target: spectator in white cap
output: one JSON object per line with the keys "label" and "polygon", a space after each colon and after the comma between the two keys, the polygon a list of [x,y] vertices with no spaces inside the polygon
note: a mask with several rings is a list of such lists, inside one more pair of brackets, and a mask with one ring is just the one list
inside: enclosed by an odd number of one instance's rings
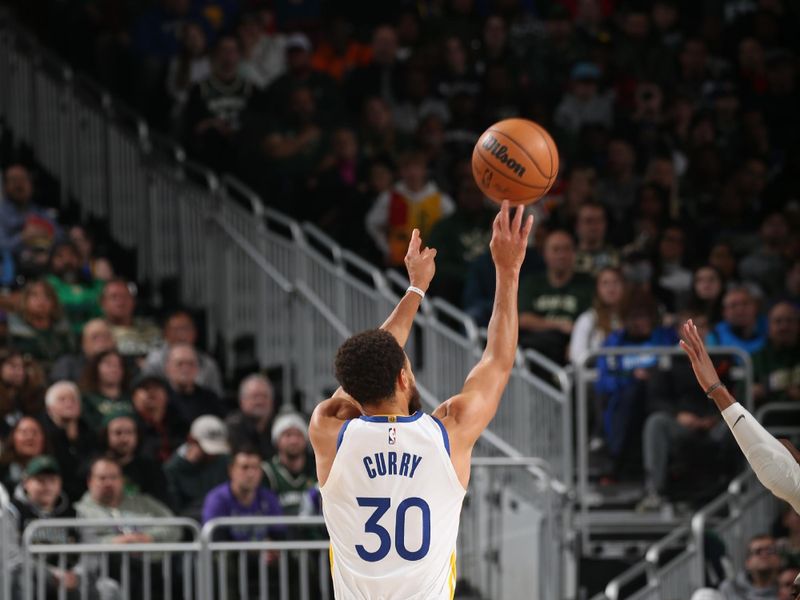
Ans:
{"label": "spectator in white cap", "polygon": [[227,480],[230,449],[228,443],[226,426],[218,417],[211,415],[203,415],[194,420],[186,440],[165,464],[164,468],[173,509],[176,513],[195,518],[199,520],[205,495],[214,487]]}
{"label": "spectator in white cap", "polygon": [[308,450],[308,424],[304,416],[294,411],[277,415],[272,428],[272,442],[277,451],[270,461],[262,463],[265,475],[264,485],[278,495],[284,515],[298,516],[303,498],[316,483],[315,465]]}

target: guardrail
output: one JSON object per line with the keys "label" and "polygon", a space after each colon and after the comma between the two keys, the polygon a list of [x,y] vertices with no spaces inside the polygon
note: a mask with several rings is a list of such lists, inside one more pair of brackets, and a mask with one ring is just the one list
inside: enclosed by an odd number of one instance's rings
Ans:
{"label": "guardrail", "polygon": [[[800,407],[797,402],[791,401],[785,402],[770,402],[758,408],[755,413],[756,420],[760,423],[771,433],[777,437],[791,438],[800,436]],[[774,415],[780,417],[784,417],[790,415],[794,415],[794,421],[795,425],[777,424],[771,421],[770,417]]]}
{"label": "guardrail", "polygon": [[747,543],[753,535],[769,531],[778,513],[778,502],[757,480],[754,474],[749,470],[733,480],[725,492],[709,503],[694,515],[689,524],[679,527],[647,550],[644,560],[638,562],[608,583],[603,592],[594,596],[592,600],[671,600],[677,598],[689,598],[694,591],[706,585],[706,535],[713,530],[722,540],[733,572],[739,572],[744,566]]}
{"label": "guardrail", "polygon": [[[173,599],[176,585],[180,587],[179,597],[188,600],[196,598],[199,585],[196,557],[200,549],[198,524],[189,518],[121,518],[117,519],[44,519],[33,521],[26,527],[22,537],[23,560],[22,571],[23,599],[28,600],[43,600],[53,593],[47,583],[48,573],[52,567],[61,572],[71,570],[78,575],[78,592],[82,600],[109,592],[126,600],[135,595],[146,600],[153,598]],[[82,535],[96,535],[96,531],[143,531],[155,527],[175,529],[179,532],[189,532],[193,539],[187,542],[114,543],[110,542],[81,542]],[[70,530],[78,532],[79,541],[70,543],[47,543],[47,532]],[[62,582],[53,584],[60,598],[66,598],[67,588]],[[69,556],[75,559],[70,563]]]}
{"label": "guardrail", "polygon": [[[657,365],[653,368],[666,369],[671,366],[671,357],[684,355],[680,347],[663,347],[638,347],[601,348],[586,354],[575,365],[575,378],[577,413],[577,482],[576,487],[577,497],[580,503],[580,515],[582,543],[588,545],[593,522],[588,499],[590,498],[589,481],[589,401],[590,397],[589,386],[597,380],[597,371],[589,365],[599,357],[643,356],[657,356]],[[741,400],[748,408],[752,408],[752,362],[750,356],[741,349],[732,347],[709,348],[709,353],[713,356],[734,356],[741,363],[731,369],[731,378],[742,383],[742,389],[739,395]],[[604,517],[604,524],[609,524],[608,519]],[[625,519],[624,512],[620,518]]]}
{"label": "guardrail", "polygon": [[0,484],[0,540],[3,540],[0,544],[0,600],[12,600],[12,584],[13,572],[19,558],[18,554],[19,550],[16,543],[17,535],[17,528],[16,523],[9,511],[10,499],[4,487]]}

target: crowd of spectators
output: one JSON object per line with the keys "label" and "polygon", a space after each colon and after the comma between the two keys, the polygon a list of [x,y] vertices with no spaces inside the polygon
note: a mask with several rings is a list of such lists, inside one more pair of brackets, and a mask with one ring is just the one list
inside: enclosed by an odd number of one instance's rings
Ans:
{"label": "crowd of spectators", "polygon": [[[561,172],[551,194],[532,207],[537,223],[520,282],[520,342],[561,364],[578,363],[593,349],[675,344],[675,323],[693,317],[711,346],[735,346],[753,356],[756,404],[800,398],[800,130],[792,125],[800,97],[798,4],[785,0],[652,0],[441,0],[373,6],[351,1],[161,0],[139,3],[91,0],[75,6],[53,0],[43,3],[17,2],[20,15],[66,56],[146,114],[152,126],[174,135],[194,158],[246,180],[273,207],[317,225],[337,241],[383,268],[399,266],[412,228],[439,251],[432,293],[447,299],[484,326],[491,312],[495,278],[486,248],[494,209],[471,180],[470,155],[475,139],[494,120],[519,116],[534,119],[550,130],[560,150]],[[7,436],[3,475],[12,488],[22,481],[26,463],[56,445],[79,457],[104,426],[103,446],[131,463],[130,440],[111,426],[135,422],[138,447],[146,458],[164,465],[172,509],[196,511],[221,474],[216,458],[191,431],[201,418],[205,433],[226,425],[231,437],[265,458],[265,483],[286,486],[278,498],[295,506],[294,484],[306,487],[314,473],[294,448],[306,437],[303,427],[275,436],[269,382],[253,375],[240,383],[238,412],[221,401],[222,381],[212,358],[197,348],[197,331],[189,312],[174,312],[161,328],[137,314],[135,285],[115,276],[112,264],[92,254],[86,230],[65,227],[35,203],[29,173],[14,164],[4,172],[0,227],[4,282],[28,278],[7,318],[9,346],[0,363],[0,434]],[[648,355],[598,360],[599,378],[593,396],[592,447],[610,457],[612,479],[631,471],[646,477],[645,509],[661,507],[678,459],[699,446],[707,456],[725,455],[731,438],[679,358],[665,371]],[[242,507],[253,498],[244,482],[225,506]],[[45,382],[74,381],[78,389],[62,386],[44,402]],[[204,474],[191,487],[181,484],[183,472]],[[105,421],[128,407],[133,417]],[[247,482],[245,453],[238,478]],[[732,364],[719,363],[724,378]]]}
{"label": "crowd of spectators", "polygon": [[[0,213],[21,215],[19,219],[0,220],[3,239],[20,239],[20,245],[4,247],[16,275],[0,296],[0,410],[0,483],[13,500],[11,510],[20,534],[31,520],[43,517],[106,518],[190,516],[200,523],[221,515],[298,515],[302,506],[314,506],[315,470],[303,414],[277,410],[271,381],[261,373],[248,374],[239,385],[238,406],[231,396],[214,357],[200,349],[197,323],[192,313],[183,309],[167,311],[159,326],[152,307],[137,307],[137,285],[117,275],[110,259],[83,252],[71,232],[85,230],[60,223],[56,212],[36,209],[36,192],[29,169],[15,162],[4,169]],[[76,523],[74,528],[36,534],[42,543],[102,543],[122,544],[180,540],[181,528],[161,526],[139,528],[125,525],[85,531]],[[69,598],[77,597],[82,584],[87,584],[92,598],[104,596],[118,584],[120,565],[112,560],[110,577],[100,577],[90,562],[74,559],[61,566],[54,560],[45,572],[48,597],[57,597],[59,585],[67,588]],[[44,257],[34,263],[25,259],[31,226],[46,218],[53,236],[36,242]],[[230,532],[232,540],[254,540],[286,536],[285,529],[257,528]],[[141,587],[142,559],[133,557],[131,582]],[[26,202],[15,202],[14,185],[25,189]],[[155,574],[163,566],[159,558],[150,565]]]}

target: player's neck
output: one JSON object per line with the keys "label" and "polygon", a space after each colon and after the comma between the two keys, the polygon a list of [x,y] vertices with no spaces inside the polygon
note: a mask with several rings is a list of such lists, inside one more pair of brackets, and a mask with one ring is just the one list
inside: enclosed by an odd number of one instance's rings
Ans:
{"label": "player's neck", "polygon": [[391,399],[392,400],[386,400],[376,404],[363,407],[364,413],[369,416],[407,416],[410,414],[407,401]]}

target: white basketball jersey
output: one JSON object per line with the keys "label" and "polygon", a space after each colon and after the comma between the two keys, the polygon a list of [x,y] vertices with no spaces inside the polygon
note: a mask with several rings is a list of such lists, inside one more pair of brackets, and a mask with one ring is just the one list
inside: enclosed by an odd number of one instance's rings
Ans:
{"label": "white basketball jersey", "polygon": [[456,574],[455,551],[461,507],[465,491],[458,478],[450,458],[447,431],[439,420],[419,411],[409,416],[365,416],[346,422],[340,431],[336,455],[327,481],[321,489],[323,511],[331,542],[331,564],[335,597],[339,600],[451,600],[454,594]]}

